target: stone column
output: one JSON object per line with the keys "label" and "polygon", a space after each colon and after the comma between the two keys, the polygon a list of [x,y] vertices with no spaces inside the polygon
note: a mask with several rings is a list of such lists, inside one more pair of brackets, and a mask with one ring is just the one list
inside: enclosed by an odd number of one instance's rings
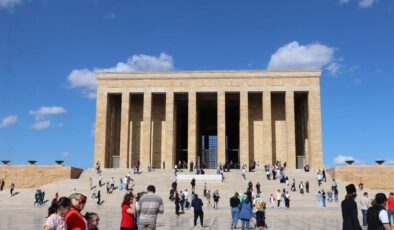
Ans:
{"label": "stone column", "polygon": [[95,136],[95,149],[93,167],[94,167],[97,161],[99,161],[101,165],[101,167],[105,167],[107,163],[105,154],[106,154],[105,150],[106,146],[106,136],[107,114],[107,106],[108,108],[107,102],[108,94],[98,85],[97,90],[96,109],[96,113]]}
{"label": "stone column", "polygon": [[217,152],[218,156],[217,161],[218,159],[218,166],[221,162],[223,166],[224,165],[226,161],[226,144],[225,139],[226,135],[226,131],[225,126],[226,128],[225,117],[225,92],[223,91],[218,91],[217,96],[217,142],[218,140],[217,147],[218,147]]}
{"label": "stone column", "polygon": [[272,164],[273,158],[272,153],[273,155],[272,146],[272,134],[271,105],[271,92],[269,91],[264,91],[263,94],[263,144],[264,160],[264,164]]}
{"label": "stone column", "polygon": [[166,114],[165,116],[166,120],[165,129],[166,127],[165,136],[165,155],[164,159],[166,166],[167,169],[171,169],[174,165],[174,157],[175,159],[174,150],[174,93],[172,92],[167,92],[166,95]]}
{"label": "stone column", "polygon": [[194,165],[199,165],[199,164],[196,160],[197,153],[196,150],[197,130],[196,124],[197,122],[197,99],[196,92],[191,90],[188,94],[188,160],[190,163],[193,159]]}
{"label": "stone column", "polygon": [[322,139],[321,116],[320,92],[320,91],[319,85],[317,88],[312,90],[308,92],[308,127],[309,143],[309,147],[308,156],[306,156],[306,164],[310,164],[311,168],[322,168],[323,164],[322,159],[323,159],[322,146]]}
{"label": "stone column", "polygon": [[148,91],[144,93],[143,104],[143,113],[142,130],[140,159],[141,167],[142,169],[146,169],[149,164],[150,164],[151,152],[151,116],[152,100],[152,96],[150,91]]}
{"label": "stone column", "polygon": [[249,117],[248,108],[248,91],[241,91],[240,94],[240,162],[241,166],[246,163],[248,167],[249,165],[249,135],[249,122],[248,115]]}
{"label": "stone column", "polygon": [[294,103],[294,91],[286,91],[285,106],[287,128],[286,126],[287,134],[287,139],[286,137],[287,143],[287,167],[291,168],[295,168],[296,166],[296,159],[295,138],[295,113],[294,108],[295,110]]}
{"label": "stone column", "polygon": [[129,92],[123,92],[122,94],[121,109],[120,140],[120,168],[128,168],[129,166],[128,161],[129,163],[129,135],[128,137],[129,131],[129,127],[130,121],[129,123],[130,105],[130,96]]}

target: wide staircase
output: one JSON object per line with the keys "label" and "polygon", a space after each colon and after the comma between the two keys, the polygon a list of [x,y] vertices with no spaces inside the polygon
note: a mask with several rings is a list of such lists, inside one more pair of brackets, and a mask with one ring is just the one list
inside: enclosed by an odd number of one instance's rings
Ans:
{"label": "wide staircase", "polygon": [[[196,192],[204,202],[205,224],[207,229],[229,229],[231,216],[229,205],[229,199],[236,192],[244,192],[248,186],[248,182],[252,181],[254,191],[257,180],[261,185],[262,197],[267,202],[267,224],[273,229],[289,229],[288,225],[293,229],[340,229],[341,221],[340,202],[344,197],[346,193],[345,189],[346,183],[337,180],[339,195],[339,202],[328,202],[325,210],[318,208],[316,193],[323,188],[327,192],[331,187],[331,179],[327,173],[327,181],[318,187],[316,177],[316,169],[306,173],[302,170],[288,169],[284,173],[289,177],[290,183],[289,187],[277,180],[267,180],[262,168],[246,174],[246,180],[242,178],[240,170],[232,170],[224,174],[225,178],[223,182],[207,182],[207,187],[212,193],[217,189],[221,196],[218,209],[207,208],[207,200],[203,196],[204,182],[196,182]],[[10,198],[8,191],[0,193],[0,213],[14,212],[18,214],[10,215],[0,222],[0,229],[14,229],[9,227],[14,225],[25,226],[41,226],[46,215],[48,205],[57,191],[60,196],[68,196],[75,190],[90,197],[84,211],[97,212],[101,218],[100,229],[117,229],[120,221],[120,207],[125,191],[115,190],[110,194],[106,194],[106,186],[98,187],[98,175],[92,168],[84,171],[79,179],[70,179],[43,186],[38,189],[45,190],[47,203],[42,207],[33,206],[35,189],[16,189],[17,195]],[[145,191],[148,185],[155,185],[157,194],[163,198],[165,213],[159,216],[158,223],[158,229],[190,229],[193,225],[192,210],[187,210],[179,218],[175,214],[175,205],[168,199],[171,184],[175,179],[174,172],[170,170],[164,170],[158,169],[154,172],[148,172],[144,171],[140,174],[135,174],[129,169],[105,169],[101,172],[104,184],[114,176],[116,187],[120,179],[130,172],[134,185],[134,194]],[[290,208],[269,208],[269,198],[272,193],[275,197],[276,190],[283,191],[283,187],[290,192]],[[97,205],[95,200],[91,198],[91,190],[89,186],[89,178],[93,179],[93,186],[101,190],[103,204]],[[309,181],[310,186],[309,193],[300,194],[298,187],[299,181]],[[190,182],[178,182],[178,190],[187,190],[191,192]],[[293,178],[295,177],[297,192],[290,191],[290,186]],[[375,191],[365,189],[371,197],[375,195]],[[215,174],[217,170],[206,170],[206,174]],[[178,172],[184,174],[193,174],[189,172]]]}

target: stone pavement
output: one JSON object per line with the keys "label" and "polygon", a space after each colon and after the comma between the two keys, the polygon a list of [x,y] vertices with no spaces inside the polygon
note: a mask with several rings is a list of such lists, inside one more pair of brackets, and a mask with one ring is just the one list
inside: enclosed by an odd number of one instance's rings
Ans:
{"label": "stone pavement", "polygon": [[[187,210],[177,218],[175,214],[174,204],[168,200],[168,194],[171,183],[174,177],[171,171],[158,171],[133,176],[136,192],[144,191],[149,184],[154,184],[159,195],[164,199],[165,213],[158,218],[157,229],[229,229],[231,217],[228,200],[236,191],[245,190],[250,179],[254,184],[259,180],[263,192],[262,196],[265,200],[278,189],[288,188],[277,181],[267,181],[262,171],[247,174],[247,181],[241,178],[239,170],[234,170],[229,173],[225,173],[225,182],[208,182],[207,187],[212,191],[218,189],[221,195],[218,210],[206,207],[207,203],[206,199],[202,198],[204,204],[204,228],[199,227],[193,228],[193,215],[192,210]],[[324,188],[327,192],[332,183],[324,183],[321,188],[316,185],[315,178],[315,172],[305,173],[300,170],[288,170],[287,174],[291,180],[296,177],[297,186],[300,180],[308,180],[311,185],[311,193],[303,195],[298,192],[290,192],[290,209],[278,208],[267,208],[266,215],[269,229],[312,229],[341,229],[342,222],[341,218],[340,203],[327,203],[327,209],[321,209],[317,208],[316,195],[317,190]],[[101,216],[100,229],[119,229],[120,217],[120,204],[125,191],[115,190],[112,194],[107,195],[103,186],[101,190],[104,203],[99,206],[90,197],[90,192],[87,178],[92,177],[95,185],[97,181],[97,176],[93,170],[86,170],[78,180],[67,180],[39,187],[46,192],[46,199],[50,200],[57,191],[61,195],[69,195],[74,188],[79,192],[86,194],[89,198],[84,211],[96,212]],[[40,207],[33,205],[35,189],[20,189],[16,188],[17,196],[10,197],[8,189],[0,193],[0,229],[41,229],[45,219],[50,201]],[[128,170],[107,169],[102,172],[104,180],[108,181],[112,175],[117,182],[120,176],[124,176]],[[345,183],[338,181],[340,200],[343,200]],[[178,187],[181,191],[186,188],[190,191],[190,182],[179,182]],[[197,194],[202,197],[203,183],[199,182],[196,187]],[[375,191],[369,191],[372,197]],[[206,173],[214,173],[213,170]],[[361,212],[359,216],[361,221]]]}

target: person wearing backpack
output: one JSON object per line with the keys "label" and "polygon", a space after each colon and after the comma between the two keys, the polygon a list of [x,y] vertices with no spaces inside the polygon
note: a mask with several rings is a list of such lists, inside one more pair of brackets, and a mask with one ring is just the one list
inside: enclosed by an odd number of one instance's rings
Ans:
{"label": "person wearing backpack", "polygon": [[266,205],[260,197],[260,194],[258,194],[257,193],[256,198],[253,203],[254,203],[255,210],[256,224],[256,228],[259,229],[266,228],[265,219],[265,213]]}
{"label": "person wearing backpack", "polygon": [[367,217],[368,229],[379,230],[391,230],[391,227],[387,212],[385,208],[386,207],[387,199],[386,195],[383,193],[377,193],[375,197],[375,205],[369,208],[367,212]]}

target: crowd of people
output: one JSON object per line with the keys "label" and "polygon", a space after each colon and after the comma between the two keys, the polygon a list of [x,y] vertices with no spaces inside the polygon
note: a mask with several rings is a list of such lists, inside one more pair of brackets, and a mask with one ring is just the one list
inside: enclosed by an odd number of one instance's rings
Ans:
{"label": "crowd of people", "polygon": [[[292,178],[291,184],[286,172],[286,163],[277,162],[274,166],[264,165],[264,173],[267,180],[277,181],[283,188],[272,193],[266,198],[262,197],[262,186],[258,181],[254,184],[250,179],[245,191],[236,192],[229,200],[229,206],[231,210],[231,228],[247,229],[251,227],[261,229],[268,228],[266,218],[267,201],[271,208],[277,208],[290,209],[291,193],[297,191],[302,195],[310,193],[310,181],[299,181],[297,187],[296,178]],[[89,177],[89,185],[92,200],[97,199],[97,205],[101,204],[101,189],[104,185],[109,195],[115,190],[124,191],[123,200],[120,204],[121,217],[119,226],[121,230],[150,229],[155,229],[158,215],[164,213],[164,208],[162,198],[155,194],[156,190],[155,186],[149,185],[146,191],[134,194],[133,189],[134,185],[130,173],[116,180],[113,176],[106,182],[101,174],[100,165],[96,164],[96,171],[98,176],[97,185]],[[383,193],[378,193],[371,199],[366,191],[359,200],[359,205],[362,216],[362,225],[358,219],[358,207],[356,202],[357,190],[353,183],[346,187],[346,196],[341,205],[343,221],[343,229],[355,229],[360,230],[364,225],[371,229],[391,229],[391,221],[394,217],[394,194],[390,193],[388,197]],[[99,214],[92,212],[83,213],[88,197],[74,190],[69,197],[61,196],[57,192],[51,202],[43,229],[47,230],[60,229],[98,230],[100,219]],[[169,200],[174,203],[175,215],[179,215],[192,208],[194,216],[193,223],[195,227],[198,221],[204,227],[204,202],[196,192],[196,181],[194,177],[190,182],[190,194],[188,189],[178,190],[177,180],[172,181]],[[339,201],[338,187],[334,178],[327,189],[325,169],[316,171],[316,187],[320,189],[316,193],[318,208],[325,209],[328,203]],[[204,183],[203,195],[209,208],[218,209],[221,197],[218,188],[212,191],[206,187],[208,183]],[[45,202],[45,191],[37,190],[34,196],[35,200],[34,205],[42,206]],[[246,180],[248,171],[246,166],[241,166],[241,176]],[[218,171],[222,174],[225,166],[220,165]],[[0,188],[3,189],[4,180],[0,180]],[[195,164],[191,163],[189,167],[195,168]],[[182,164],[178,167],[183,167],[188,165]]]}

